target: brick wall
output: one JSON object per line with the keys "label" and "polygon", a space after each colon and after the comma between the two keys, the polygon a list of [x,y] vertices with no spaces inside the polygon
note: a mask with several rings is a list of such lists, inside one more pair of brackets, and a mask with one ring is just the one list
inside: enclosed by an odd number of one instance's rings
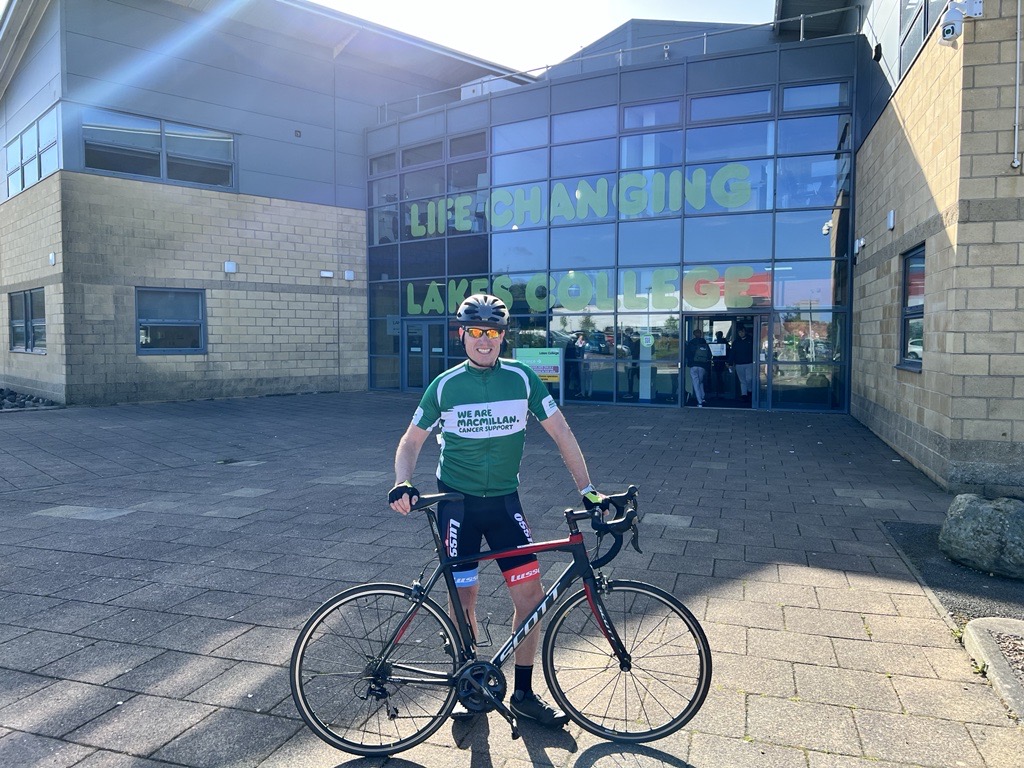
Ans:
{"label": "brick wall", "polygon": [[[272,199],[66,172],[62,174],[67,291],[67,401],[74,403],[99,403],[365,389],[367,360],[365,212]],[[207,314],[207,355],[138,355],[136,345],[135,287],[204,289]],[[225,274],[224,261],[235,261],[238,272]],[[334,270],[335,278],[320,278],[320,269]],[[355,280],[342,280],[346,268],[355,271]]]}
{"label": "brick wall", "polygon": [[[953,46],[938,45],[935,31],[858,153],[856,236],[866,240],[855,271],[853,414],[948,490],[1024,496],[1024,291],[1024,269],[1020,244],[1024,237],[1024,180],[1019,169],[1012,168],[1013,151],[1016,2],[988,1],[985,18],[966,22],[964,36]],[[921,243],[926,247],[926,280],[924,354],[920,373],[897,369],[901,302],[901,254]],[[887,211],[896,211],[896,228],[890,232],[885,225]]]}
{"label": "brick wall", "polygon": [[[63,255],[61,229],[61,211],[59,177],[54,174],[0,205],[0,365],[0,387],[10,388],[22,393],[45,397],[61,403],[65,400],[65,348],[62,336],[54,330],[64,325]],[[45,353],[12,352],[10,348],[10,293],[39,288],[44,288],[47,331],[47,348]],[[55,265],[49,263],[49,253],[54,253]]]}

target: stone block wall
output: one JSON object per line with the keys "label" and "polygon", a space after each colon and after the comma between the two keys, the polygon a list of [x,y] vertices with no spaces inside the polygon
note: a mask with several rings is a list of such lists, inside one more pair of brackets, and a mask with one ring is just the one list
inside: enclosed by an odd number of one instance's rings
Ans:
{"label": "stone block wall", "polygon": [[[986,18],[966,22],[964,35],[954,46],[939,46],[935,30],[858,153],[856,237],[866,238],[855,272],[852,413],[948,490],[993,495],[1024,495],[1024,298],[1024,266],[1020,244],[1024,237],[1024,190],[1020,168],[1012,168],[1013,152],[1016,3],[991,0],[985,4]],[[924,242],[926,257],[924,353],[921,372],[898,369],[903,253]],[[896,210],[896,229],[888,232],[885,223],[888,210]]]}
{"label": "stone block wall", "polygon": [[[66,356],[63,338],[55,329],[63,328],[65,302],[63,276],[64,257],[62,243],[60,186],[59,175],[52,175],[0,205],[0,334],[0,387],[61,402],[65,401],[65,378]],[[44,289],[47,335],[45,353],[14,352],[10,348],[10,294],[41,287]],[[51,266],[48,259],[53,252],[56,263]]]}
{"label": "stone block wall", "polygon": [[[366,385],[367,355],[365,212],[207,190],[64,172],[62,176],[67,292],[67,400],[71,403],[103,403],[363,389]],[[207,320],[207,354],[137,354],[136,287],[204,289]],[[225,261],[237,263],[237,273],[224,273]],[[334,270],[334,278],[320,278],[321,269]],[[343,280],[345,269],[355,272],[355,280]]]}

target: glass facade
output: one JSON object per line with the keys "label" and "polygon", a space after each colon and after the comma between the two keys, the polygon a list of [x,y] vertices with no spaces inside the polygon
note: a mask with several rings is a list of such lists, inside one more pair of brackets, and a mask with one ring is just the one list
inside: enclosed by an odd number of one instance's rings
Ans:
{"label": "glass facade", "polygon": [[[684,347],[698,329],[716,346],[712,375],[718,393],[708,405],[784,409],[845,410],[847,406],[852,163],[850,81],[783,84],[634,103],[622,92],[618,104],[504,122],[369,159],[370,386],[421,390],[434,373],[464,358],[449,318],[465,296],[485,290],[506,300],[513,315],[505,356],[522,347],[566,348],[565,397],[625,404],[685,405],[692,394]],[[756,367],[752,397],[741,399],[734,364]],[[753,360],[745,364],[732,350],[741,326],[754,341]]]}

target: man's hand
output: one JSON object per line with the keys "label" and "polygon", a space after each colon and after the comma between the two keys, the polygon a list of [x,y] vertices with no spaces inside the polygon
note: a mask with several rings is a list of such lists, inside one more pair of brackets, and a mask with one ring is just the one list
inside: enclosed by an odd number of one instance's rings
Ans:
{"label": "man's hand", "polygon": [[604,512],[608,512],[608,503],[605,495],[601,493],[591,484],[580,490],[584,505],[587,510],[592,510],[598,507]]}
{"label": "man's hand", "polygon": [[391,508],[401,514],[406,515],[411,511],[412,505],[418,501],[420,495],[417,489],[412,485],[411,481],[405,481],[404,483],[400,483],[391,489],[388,494],[388,501]]}

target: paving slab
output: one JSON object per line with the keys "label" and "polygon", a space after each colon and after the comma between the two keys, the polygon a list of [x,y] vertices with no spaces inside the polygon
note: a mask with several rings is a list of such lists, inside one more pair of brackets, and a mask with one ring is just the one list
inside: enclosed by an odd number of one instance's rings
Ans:
{"label": "paving slab", "polygon": [[[447,723],[423,745],[390,759],[355,759],[320,742],[302,725],[289,695],[287,667],[297,630],[320,601],[348,586],[376,579],[409,582],[432,555],[423,518],[395,516],[384,503],[394,448],[416,404],[416,396],[378,392],[62,409],[0,418],[0,743],[0,765],[93,768],[215,768],[460,767],[478,768],[672,766],[676,768],[952,768],[1020,768],[1024,733],[959,642],[944,612],[889,530],[915,531],[940,524],[951,498],[849,416],[567,406],[566,413],[600,489],[641,486],[642,555],[626,549],[608,572],[659,584],[685,601],[704,624],[715,655],[716,671],[705,706],[682,731],[650,745],[611,745],[572,725],[554,734],[527,725],[517,742],[495,713],[465,726]],[[579,500],[551,442],[536,424],[530,426],[521,477],[523,501],[536,536],[561,536],[560,511]],[[481,610],[492,611],[495,635],[509,623],[504,584],[493,568],[482,573]],[[415,475],[420,488],[430,488],[438,447],[428,440]],[[562,569],[552,557],[541,562],[546,577]]]}

